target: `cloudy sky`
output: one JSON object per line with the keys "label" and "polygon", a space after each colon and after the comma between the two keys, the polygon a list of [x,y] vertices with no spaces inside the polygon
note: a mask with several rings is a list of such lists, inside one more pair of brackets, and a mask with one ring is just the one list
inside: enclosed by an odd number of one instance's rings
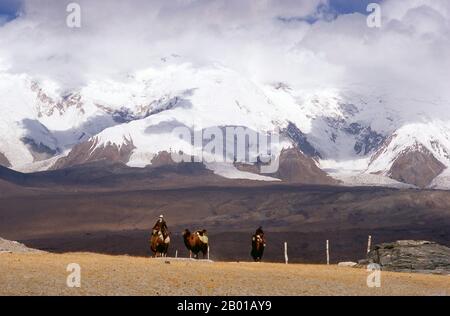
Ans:
{"label": "cloudy sky", "polygon": [[449,98],[448,85],[450,77],[450,0],[381,0],[382,28],[369,28],[366,22],[368,1],[364,0],[128,0],[78,0],[82,10],[82,28],[70,29],[66,24],[66,4],[75,1],[52,0],[0,0],[0,69],[12,73],[25,73],[39,79],[55,80],[65,89],[76,89],[93,79],[104,78],[117,78],[141,69],[153,66],[164,57],[176,54],[200,67],[214,63],[225,65],[259,82],[286,82],[299,89],[364,87],[381,91],[390,90],[400,95],[414,93],[418,97],[436,97]]}

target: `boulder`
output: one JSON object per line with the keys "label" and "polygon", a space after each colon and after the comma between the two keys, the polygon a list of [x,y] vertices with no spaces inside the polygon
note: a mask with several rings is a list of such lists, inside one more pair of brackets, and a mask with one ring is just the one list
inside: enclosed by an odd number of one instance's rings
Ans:
{"label": "boulder", "polygon": [[369,254],[366,262],[379,264],[382,270],[387,271],[410,272],[425,273],[450,274],[450,248],[438,244],[433,242],[425,241],[404,240],[391,243],[384,243],[376,246]]}
{"label": "boulder", "polygon": [[358,265],[356,262],[339,262],[338,265],[338,267],[354,267]]}

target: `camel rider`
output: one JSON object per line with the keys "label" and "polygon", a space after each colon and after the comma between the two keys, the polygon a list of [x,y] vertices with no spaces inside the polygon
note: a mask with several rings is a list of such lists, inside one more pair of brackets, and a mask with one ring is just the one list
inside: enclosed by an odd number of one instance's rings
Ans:
{"label": "camel rider", "polygon": [[164,219],[163,215],[160,215],[158,219],[153,228],[153,235],[157,234],[160,230],[164,237],[165,236],[166,236],[168,232],[168,228],[165,220]]}
{"label": "camel rider", "polygon": [[261,226],[256,230],[255,234],[256,240],[253,241],[259,240],[257,241],[263,242],[263,246],[266,247],[266,243],[264,235],[264,232]]}
{"label": "camel rider", "polygon": [[258,236],[264,236],[264,233],[261,226],[256,230],[255,235]]}

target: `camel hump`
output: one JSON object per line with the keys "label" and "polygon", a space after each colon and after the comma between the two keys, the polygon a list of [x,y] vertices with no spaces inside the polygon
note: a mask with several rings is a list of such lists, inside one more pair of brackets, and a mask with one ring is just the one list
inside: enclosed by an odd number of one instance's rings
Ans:
{"label": "camel hump", "polygon": [[208,244],[208,237],[206,233],[206,231],[197,231],[196,234],[198,238],[199,238],[202,243],[207,244]]}
{"label": "camel hump", "polygon": [[208,244],[208,238],[205,234],[204,236],[199,236],[199,238],[204,244]]}

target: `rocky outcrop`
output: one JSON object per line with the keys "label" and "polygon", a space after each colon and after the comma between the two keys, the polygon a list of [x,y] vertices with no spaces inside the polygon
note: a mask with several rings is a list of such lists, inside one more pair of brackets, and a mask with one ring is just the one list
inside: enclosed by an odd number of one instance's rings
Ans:
{"label": "rocky outcrop", "polygon": [[390,243],[386,243],[375,246],[373,250],[368,254],[367,263],[375,263],[380,265],[382,270],[389,271],[427,273],[450,274],[450,248],[428,241],[420,241],[406,240]]}
{"label": "rocky outcrop", "polygon": [[152,159],[151,164],[154,168],[155,167],[170,165],[174,165],[177,163],[173,161],[172,156],[169,152],[165,151],[161,151],[163,152],[160,152]]}
{"label": "rocky outcrop", "polygon": [[84,113],[82,96],[78,93],[66,95],[60,100],[55,100],[46,94],[36,81],[31,84],[31,90],[35,93],[38,100],[38,105],[37,103],[39,117],[47,116],[51,116],[55,113],[59,113],[61,115],[70,108],[76,108],[80,113]]}
{"label": "rocky outcrop", "polygon": [[354,150],[356,154],[361,155],[366,155],[372,152],[376,152],[377,149],[381,147],[384,142],[386,138],[382,135],[373,130],[370,126],[368,127],[364,127],[357,123],[353,123],[348,127],[347,131],[351,130],[355,133],[356,141],[354,146]]}
{"label": "rocky outcrop", "polygon": [[11,241],[0,238],[0,254],[3,253],[43,253],[43,251],[38,250],[29,248],[22,244],[15,241]]}
{"label": "rocky outcrop", "polygon": [[4,154],[0,152],[0,166],[9,167],[11,166],[9,161]]}
{"label": "rocky outcrop", "polygon": [[446,166],[433,156],[431,152],[421,145],[417,145],[409,150],[405,151],[400,155],[397,158],[389,171],[388,175],[395,180],[406,183],[415,185],[421,188],[424,188],[431,184],[434,178],[435,178],[446,169]]}
{"label": "rocky outcrop", "polygon": [[293,123],[289,121],[287,128],[283,131],[285,135],[287,135],[306,156],[313,158],[323,158],[320,154],[308,140],[306,135]]}
{"label": "rocky outcrop", "polygon": [[278,171],[274,174],[269,176],[281,179],[288,182],[295,183],[322,184],[337,184],[338,182],[332,178],[324,171],[318,167],[313,159],[308,157],[296,148],[291,148],[285,149],[280,154]]}
{"label": "rocky outcrop", "polygon": [[99,141],[95,138],[75,146],[66,157],[60,159],[53,165],[52,169],[56,170],[92,162],[105,160],[105,161],[117,163],[117,162],[126,164],[128,161],[135,147],[132,141],[125,139],[123,144],[119,146],[115,144],[109,143],[105,145],[97,146]]}
{"label": "rocky outcrop", "polygon": [[[339,182],[328,175],[328,174],[317,166],[315,161],[296,148],[283,149],[279,157],[279,168],[274,174],[264,174],[264,175],[280,179],[288,183],[309,184],[336,185]],[[235,163],[235,166],[242,171],[260,174],[260,164],[249,165]]]}

